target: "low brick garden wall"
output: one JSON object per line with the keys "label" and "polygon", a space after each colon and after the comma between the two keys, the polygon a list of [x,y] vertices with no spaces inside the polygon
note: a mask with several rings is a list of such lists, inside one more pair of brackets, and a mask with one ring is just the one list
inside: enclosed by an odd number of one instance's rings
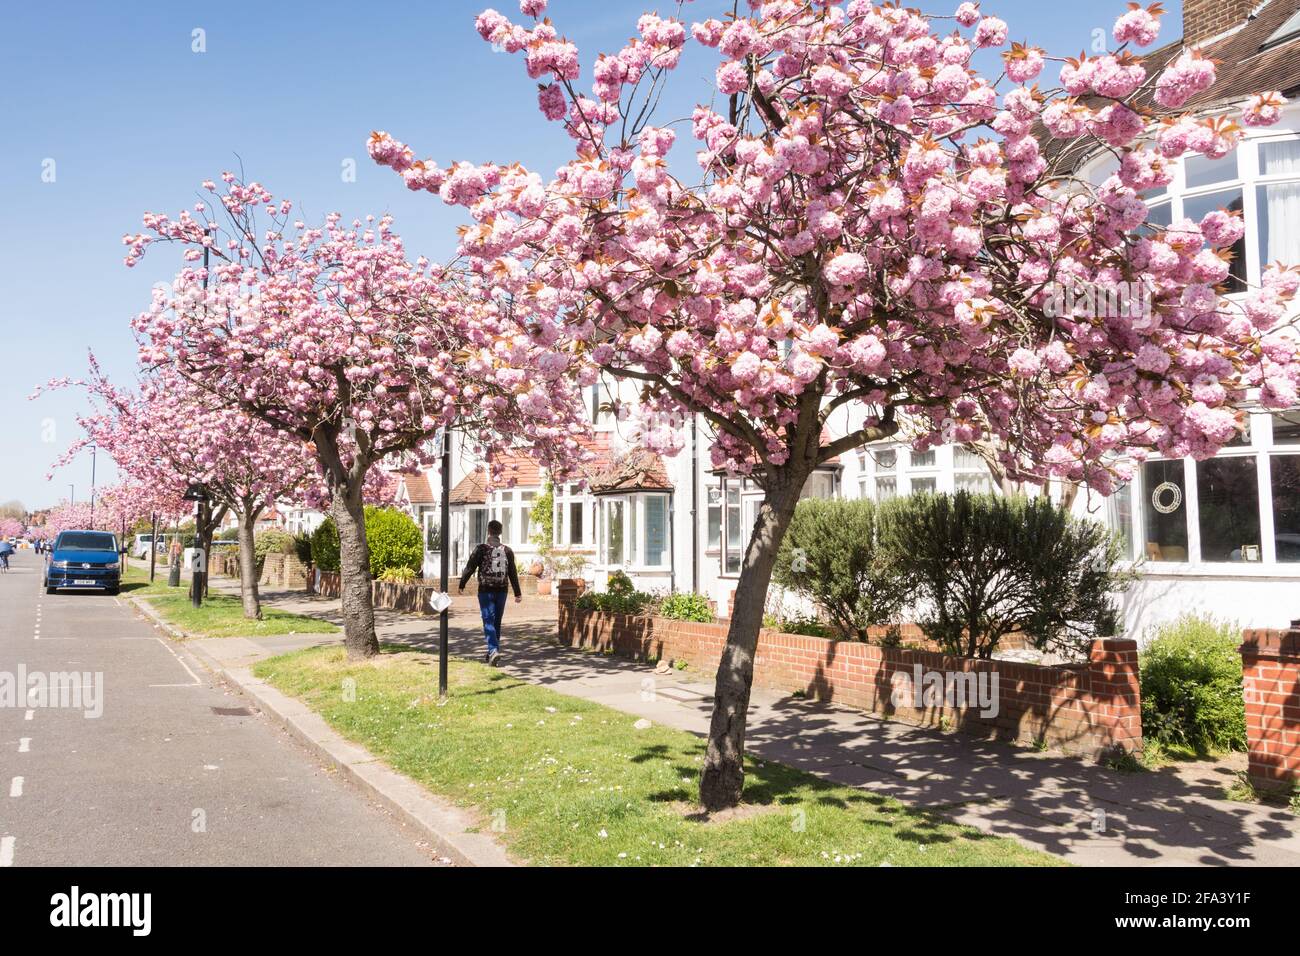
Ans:
{"label": "low brick garden wall", "polygon": [[[428,602],[430,595],[440,590],[436,583],[417,582],[407,583],[372,581],[372,600],[376,608],[395,610],[422,615],[431,615]],[[311,569],[309,576],[312,591],[322,597],[335,598],[340,595],[340,576],[338,572],[328,572]]]}
{"label": "low brick garden wall", "polygon": [[1253,784],[1263,789],[1289,790],[1300,784],[1300,621],[1294,621],[1289,630],[1247,630],[1241,646],[1248,752],[1248,774]]}
{"label": "low brick garden wall", "polygon": [[[951,657],[934,651],[882,647],[866,643],[793,635],[763,628],[758,643],[753,683],[758,686],[836,703],[921,726],[951,728],[979,736],[1046,745],[1070,753],[1099,757],[1121,749],[1130,752],[1142,750],[1137,648],[1133,639],[1105,639],[1093,641],[1087,663],[1052,666]],[[575,603],[579,588],[566,580],[559,587],[559,640],[570,646],[612,652],[632,658],[684,660],[696,671],[715,673],[726,641],[726,625],[577,610]],[[924,696],[926,674],[952,675],[967,688],[997,679],[997,712],[984,714],[978,701]],[[923,705],[917,707],[914,686],[920,669]]]}

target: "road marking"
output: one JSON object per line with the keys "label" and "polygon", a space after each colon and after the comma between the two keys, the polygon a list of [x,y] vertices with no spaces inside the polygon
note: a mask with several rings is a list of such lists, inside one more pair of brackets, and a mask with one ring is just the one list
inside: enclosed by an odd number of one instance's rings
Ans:
{"label": "road marking", "polygon": [[9,794],[11,798],[22,797],[24,778],[21,776],[15,776],[12,780]]}
{"label": "road marking", "polygon": [[31,738],[25,737],[19,739],[19,744],[18,753],[25,753],[30,751],[30,742]]}
{"label": "road marking", "polygon": [[11,836],[0,838],[0,867],[12,867],[14,854],[15,838]]}
{"label": "road marking", "polygon": [[155,638],[181,665],[192,678],[192,684],[179,684],[149,685],[153,687],[184,686],[200,686],[202,683],[196,674],[192,671],[181,657],[161,638]]}
{"label": "road marking", "polygon": [[24,719],[29,721],[33,719],[34,715],[34,710],[30,709],[25,711]]}

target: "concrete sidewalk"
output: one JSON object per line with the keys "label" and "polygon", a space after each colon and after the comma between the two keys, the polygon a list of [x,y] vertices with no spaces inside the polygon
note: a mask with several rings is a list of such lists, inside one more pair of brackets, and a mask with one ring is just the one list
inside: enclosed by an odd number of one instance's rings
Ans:
{"label": "concrete sidewalk", "polygon": [[[747,739],[749,753],[801,769],[834,782],[892,796],[909,805],[940,811],[955,821],[1058,855],[1079,865],[1300,865],[1300,817],[1288,809],[1235,802],[1222,798],[1245,758],[1185,764],[1154,772],[1122,773],[1059,754],[908,726],[837,706],[812,702],[756,688],[751,697]],[[557,646],[555,599],[527,596],[522,604],[507,606],[501,669],[516,677],[699,735],[706,734],[711,710],[712,679],[688,672],[655,673],[652,666]],[[380,640],[437,650],[437,618],[376,611]],[[479,661],[483,646],[476,600],[469,595],[455,598],[451,614],[450,644],[453,655]],[[303,635],[240,640],[242,656],[229,663],[246,666],[261,658],[298,648],[339,641],[335,636]],[[294,592],[273,592],[262,595],[273,606],[340,622],[339,602]],[[212,586],[234,590],[234,582],[216,578]]]}

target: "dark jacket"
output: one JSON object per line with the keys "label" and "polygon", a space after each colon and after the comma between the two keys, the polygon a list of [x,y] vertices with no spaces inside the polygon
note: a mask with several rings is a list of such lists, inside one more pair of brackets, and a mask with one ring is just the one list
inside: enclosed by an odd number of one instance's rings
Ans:
{"label": "dark jacket", "polygon": [[[484,543],[476,547],[469,560],[460,579],[460,587],[463,588],[470,578],[478,571],[490,550],[494,546]],[[521,589],[517,573],[514,553],[510,547],[502,545],[505,549],[507,560],[507,567],[509,582],[516,597],[521,597]],[[481,590],[490,591],[505,592],[508,588],[484,588],[480,585]]]}

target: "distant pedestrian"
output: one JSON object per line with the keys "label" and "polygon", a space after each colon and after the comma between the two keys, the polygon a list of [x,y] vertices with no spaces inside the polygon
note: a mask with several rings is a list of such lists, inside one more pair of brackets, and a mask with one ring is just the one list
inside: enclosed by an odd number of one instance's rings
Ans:
{"label": "distant pedestrian", "polygon": [[486,643],[485,662],[493,666],[498,665],[502,621],[509,591],[513,588],[516,604],[523,600],[513,550],[501,542],[502,524],[496,520],[488,522],[488,536],[486,541],[475,548],[459,581],[459,590],[462,594],[469,578],[477,572],[478,597]]}

